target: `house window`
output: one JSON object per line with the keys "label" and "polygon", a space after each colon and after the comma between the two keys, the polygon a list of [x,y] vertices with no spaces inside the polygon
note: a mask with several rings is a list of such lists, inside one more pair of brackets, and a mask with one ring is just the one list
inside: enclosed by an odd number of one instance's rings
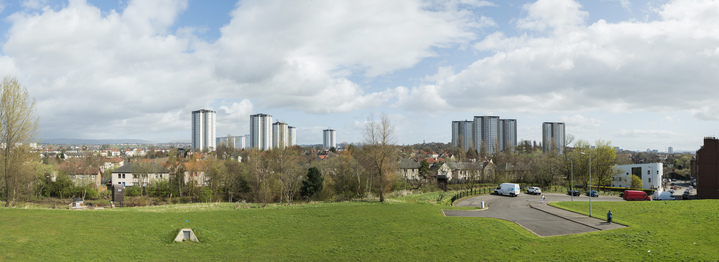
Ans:
{"label": "house window", "polygon": [[651,183],[651,178],[648,178],[648,182]]}

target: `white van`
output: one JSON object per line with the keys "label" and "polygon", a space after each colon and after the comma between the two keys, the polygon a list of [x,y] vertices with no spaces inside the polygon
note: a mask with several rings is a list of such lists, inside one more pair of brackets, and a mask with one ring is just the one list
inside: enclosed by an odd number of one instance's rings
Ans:
{"label": "white van", "polygon": [[661,192],[657,191],[653,196],[653,200],[674,200],[674,199],[671,192]]}
{"label": "white van", "polygon": [[500,195],[518,196],[520,193],[520,187],[518,184],[508,183],[502,183],[494,190],[495,194]]}

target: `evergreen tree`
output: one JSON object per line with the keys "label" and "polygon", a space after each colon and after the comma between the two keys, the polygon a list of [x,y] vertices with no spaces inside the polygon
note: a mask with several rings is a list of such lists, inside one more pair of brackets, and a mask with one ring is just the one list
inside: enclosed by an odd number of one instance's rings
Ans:
{"label": "evergreen tree", "polygon": [[319,170],[315,167],[311,167],[308,171],[307,175],[307,179],[302,181],[302,186],[300,190],[301,197],[309,201],[313,197],[322,191],[323,183],[323,178]]}
{"label": "evergreen tree", "polygon": [[419,172],[419,176],[423,179],[427,179],[428,175],[429,177],[430,170],[430,166],[426,159],[425,159],[420,162]]}

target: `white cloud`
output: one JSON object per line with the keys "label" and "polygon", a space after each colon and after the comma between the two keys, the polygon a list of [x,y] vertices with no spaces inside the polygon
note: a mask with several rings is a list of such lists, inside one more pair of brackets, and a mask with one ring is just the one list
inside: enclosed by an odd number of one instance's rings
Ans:
{"label": "white cloud", "polygon": [[[473,45],[477,50],[494,54],[478,60],[463,70],[437,81],[434,89],[449,106],[446,110],[483,111],[492,110],[533,113],[598,111],[619,113],[628,111],[667,112],[682,110],[694,110],[698,119],[713,119],[710,114],[701,113],[719,111],[718,101],[719,89],[706,87],[716,86],[716,69],[719,65],[719,57],[715,55],[719,39],[719,1],[671,1],[657,11],[661,18],[656,21],[611,23],[601,20],[585,26],[587,14],[578,3],[571,1],[540,1],[523,6],[528,14],[519,20],[518,27],[533,30],[552,30],[550,34],[508,36],[501,32],[492,33]],[[425,85],[414,87],[408,93],[424,89]]]}
{"label": "white cloud", "polygon": [[249,133],[249,116],[255,113],[253,110],[254,107],[251,101],[244,99],[243,100],[229,104],[225,103],[217,111],[216,122],[218,129],[218,136],[224,136],[228,133],[236,136],[246,134],[244,133]]}
{"label": "white cloud", "polygon": [[719,109],[715,106],[703,106],[703,107],[692,110],[692,116],[697,119],[703,120],[714,121],[719,121]]}
{"label": "white cloud", "polygon": [[582,5],[572,0],[540,0],[531,4],[526,4],[522,7],[527,13],[526,17],[519,19],[517,25],[519,28],[539,31],[552,30],[564,30],[568,28],[572,29],[583,25],[588,15],[587,12],[580,10]]}
{"label": "white cloud", "polygon": [[41,9],[48,5],[48,0],[24,0],[26,1],[22,1],[22,6],[26,8],[35,9]]}
{"label": "white cloud", "polygon": [[[1,63],[16,67],[33,97],[37,98],[38,112],[41,117],[41,130],[51,130],[43,136],[60,136],[97,138],[110,133],[130,133],[141,134],[150,130],[149,126],[158,126],[164,130],[173,130],[178,127],[170,124],[174,119],[188,127],[190,111],[206,103],[209,95],[199,91],[201,86],[222,86],[223,82],[214,80],[211,70],[197,66],[204,62],[203,57],[186,53],[189,41],[166,33],[186,4],[182,1],[152,2],[163,7],[149,6],[143,1],[130,2],[124,13],[110,12],[103,15],[100,10],[82,1],[71,1],[68,5],[57,11],[45,7],[41,13],[14,13],[9,18],[12,24],[3,47],[5,53],[13,63]],[[151,13],[146,8],[156,10]]]}
{"label": "white cloud", "polygon": [[[221,109],[227,129],[243,129],[245,124],[231,124],[258,106],[264,110],[282,108],[314,113],[349,112],[354,110],[383,107],[391,101],[406,101],[397,97],[399,89],[390,87],[369,89],[349,79],[370,79],[412,67],[426,58],[437,56],[437,49],[467,45],[475,38],[474,29],[497,25],[489,18],[476,15],[467,9],[492,5],[485,1],[421,2],[408,0],[394,1],[317,1],[313,2],[241,1],[230,14],[230,22],[220,29],[222,35],[215,43],[209,43],[195,36],[195,27],[176,27],[178,16],[189,8],[186,0],[130,1],[123,10],[102,11],[82,0],[71,0],[64,6],[45,8],[46,2],[39,0],[24,2],[26,8],[9,16],[10,28],[3,46],[4,57],[0,57],[0,69],[17,73],[37,100],[42,129],[46,137],[62,136],[96,138],[113,134],[142,134],[149,139],[163,138],[161,132],[184,132],[176,129],[189,129],[190,111],[211,106]],[[425,100],[433,98],[419,92],[408,92]]]}
{"label": "white cloud", "polygon": [[[486,18],[475,23],[473,14],[460,9],[462,5],[455,3],[428,4],[414,1],[372,1],[342,2],[334,1],[300,2],[244,1],[232,13],[233,20],[220,30],[224,33],[213,47],[220,55],[216,63],[217,74],[233,81],[246,84],[241,90],[253,96],[264,96],[269,93],[269,99],[257,103],[258,105],[299,109],[317,113],[342,112],[376,106],[381,102],[391,99],[392,92],[368,92],[357,84],[348,80],[349,76],[375,77],[413,66],[424,58],[436,56],[433,49],[466,43],[474,37],[470,29],[489,24]],[[475,2],[475,6],[485,6],[489,3]]]}
{"label": "white cloud", "polygon": [[620,130],[617,135],[621,137],[634,138],[640,138],[644,139],[651,138],[664,139],[671,138],[675,138],[682,135],[675,132],[666,130],[648,130],[632,129],[630,130]]}
{"label": "white cloud", "polygon": [[575,115],[567,116],[563,116],[559,117],[559,122],[564,122],[569,130],[565,130],[569,133],[575,133],[584,132],[592,130],[596,130],[604,123],[602,120],[594,118],[588,118],[581,115],[577,114]]}

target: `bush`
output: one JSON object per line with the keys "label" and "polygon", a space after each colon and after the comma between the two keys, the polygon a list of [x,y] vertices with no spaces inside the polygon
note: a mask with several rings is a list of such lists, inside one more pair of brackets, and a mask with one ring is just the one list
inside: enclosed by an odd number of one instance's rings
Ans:
{"label": "bush", "polygon": [[83,194],[85,195],[85,199],[99,199],[99,192],[94,187],[90,185],[85,185],[87,186],[79,187],[78,186],[77,191],[75,195],[79,197],[83,196]]}
{"label": "bush", "polygon": [[147,187],[148,194],[149,196],[164,197],[168,197],[172,194],[173,195],[177,195],[177,194],[170,186],[170,182],[168,181],[158,181]]}
{"label": "bush", "polygon": [[203,202],[212,202],[213,200],[213,190],[208,187],[202,187],[200,190],[200,201]]}
{"label": "bush", "polygon": [[129,197],[140,196],[142,193],[142,188],[138,186],[132,186],[130,187],[126,187],[125,192],[125,196]]}

